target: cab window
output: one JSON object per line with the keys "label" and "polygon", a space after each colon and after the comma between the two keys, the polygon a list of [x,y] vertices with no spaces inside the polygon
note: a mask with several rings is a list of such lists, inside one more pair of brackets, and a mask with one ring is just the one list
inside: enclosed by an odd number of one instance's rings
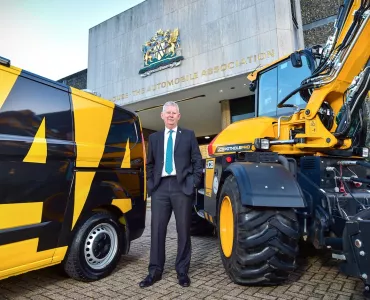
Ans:
{"label": "cab window", "polygon": [[[302,67],[296,68],[292,66],[290,59],[285,60],[273,68],[265,72],[260,75],[258,93],[258,116],[269,116],[274,117],[294,113],[294,108],[277,108],[277,104],[292,91],[299,87],[299,86],[303,80],[311,75],[311,71],[309,65],[309,61],[306,56],[302,56]],[[299,94],[300,93],[295,93],[285,104],[292,104],[301,108],[304,108],[306,104]]]}

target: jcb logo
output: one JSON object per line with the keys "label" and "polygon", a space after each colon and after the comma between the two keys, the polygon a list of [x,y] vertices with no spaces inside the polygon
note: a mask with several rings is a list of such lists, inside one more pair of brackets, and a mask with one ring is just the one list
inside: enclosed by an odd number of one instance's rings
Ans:
{"label": "jcb logo", "polygon": [[214,161],[213,160],[209,160],[208,162],[207,160],[206,167],[208,169],[213,169],[214,167]]}

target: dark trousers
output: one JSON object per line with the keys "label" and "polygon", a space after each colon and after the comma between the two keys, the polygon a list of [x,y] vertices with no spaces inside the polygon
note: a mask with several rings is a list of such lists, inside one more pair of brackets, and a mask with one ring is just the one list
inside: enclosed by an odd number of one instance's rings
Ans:
{"label": "dark trousers", "polygon": [[150,254],[149,273],[153,275],[158,274],[162,274],[165,262],[165,243],[167,231],[167,227],[173,210],[174,212],[178,237],[178,243],[176,263],[175,268],[178,274],[188,272],[191,258],[191,245],[190,230],[191,220],[192,198],[183,193],[175,176],[162,178],[158,188],[152,195],[151,200],[151,209],[152,213],[151,220],[151,245]]}

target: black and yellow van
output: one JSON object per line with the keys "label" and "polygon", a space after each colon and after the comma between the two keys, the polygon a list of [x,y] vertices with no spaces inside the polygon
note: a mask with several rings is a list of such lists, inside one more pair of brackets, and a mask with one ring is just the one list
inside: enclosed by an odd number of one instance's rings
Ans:
{"label": "black and yellow van", "polygon": [[0,57],[0,279],[57,264],[61,264],[68,275],[78,280],[91,281],[105,277],[114,270],[122,254],[128,254],[131,241],[140,237],[144,231],[146,210],[145,148],[140,120],[137,115],[95,95],[53,81],[12,66],[9,60]]}

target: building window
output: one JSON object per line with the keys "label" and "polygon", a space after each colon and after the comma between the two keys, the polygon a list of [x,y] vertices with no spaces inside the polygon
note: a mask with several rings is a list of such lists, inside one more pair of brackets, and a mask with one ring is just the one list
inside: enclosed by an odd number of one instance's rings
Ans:
{"label": "building window", "polygon": [[255,96],[253,95],[252,95],[244,97],[230,100],[229,105],[230,103],[230,111],[231,123],[233,123],[237,121],[245,119],[252,118],[255,116]]}
{"label": "building window", "polygon": [[296,8],[295,1],[297,0],[290,0],[291,5],[292,17],[293,22],[296,27],[297,28],[298,28],[298,24],[296,14]]}

